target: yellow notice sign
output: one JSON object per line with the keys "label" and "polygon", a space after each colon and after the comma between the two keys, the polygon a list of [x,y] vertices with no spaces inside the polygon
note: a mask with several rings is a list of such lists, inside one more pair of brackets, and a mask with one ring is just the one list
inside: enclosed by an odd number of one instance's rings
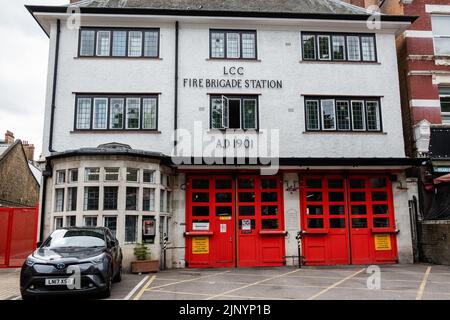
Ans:
{"label": "yellow notice sign", "polygon": [[209,254],[209,237],[205,236],[200,236],[202,237],[193,237],[192,240],[192,253],[195,254]]}
{"label": "yellow notice sign", "polygon": [[375,243],[375,250],[378,251],[386,251],[391,250],[391,239],[390,234],[375,234],[375,239],[374,237]]}

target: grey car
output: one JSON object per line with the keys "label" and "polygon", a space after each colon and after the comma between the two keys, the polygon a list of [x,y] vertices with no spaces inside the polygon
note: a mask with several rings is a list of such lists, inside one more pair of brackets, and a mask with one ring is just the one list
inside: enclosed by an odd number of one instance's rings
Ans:
{"label": "grey car", "polygon": [[122,275],[122,251],[117,240],[111,233],[109,229],[101,227],[71,227],[56,230],[27,258],[21,269],[20,284],[21,295],[24,300],[47,296],[99,294],[103,297],[109,297],[111,293],[112,282],[120,282]]}

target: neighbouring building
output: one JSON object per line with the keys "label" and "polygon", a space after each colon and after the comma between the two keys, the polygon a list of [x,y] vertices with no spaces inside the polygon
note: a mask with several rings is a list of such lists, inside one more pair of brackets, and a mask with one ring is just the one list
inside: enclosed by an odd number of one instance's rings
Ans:
{"label": "neighbouring building", "polygon": [[[420,251],[422,260],[439,263],[450,263],[449,245],[450,221],[450,2],[446,0],[412,0],[406,1],[387,0],[378,2],[383,13],[415,16],[419,17],[408,29],[397,37],[397,44],[400,86],[402,97],[402,107],[407,155],[424,159],[423,165],[417,174],[418,180],[419,197],[418,210]],[[350,3],[366,7],[373,5],[373,1],[363,1],[351,0]]]}
{"label": "neighbouring building", "polygon": [[40,177],[40,172],[33,159],[34,155],[34,146],[25,141],[15,140],[13,132],[7,131],[4,140],[0,140],[0,207],[35,207],[39,201]]}
{"label": "neighbouring building", "polygon": [[41,239],[58,227],[78,225],[109,227],[121,242],[127,262],[133,259],[133,247],[139,242],[149,243],[154,258],[160,258],[164,267],[186,267],[279,266],[298,262],[297,233],[301,235],[303,261],[309,265],[348,264],[411,263],[413,258],[409,204],[418,193],[404,171],[421,163],[405,154],[396,51],[396,36],[403,33],[416,18],[396,15],[381,15],[381,29],[368,29],[367,21],[371,15],[364,9],[335,0],[250,1],[90,1],[75,2],[70,6],[26,6],[50,39],[50,50],[44,136],[44,170],[41,217]]}

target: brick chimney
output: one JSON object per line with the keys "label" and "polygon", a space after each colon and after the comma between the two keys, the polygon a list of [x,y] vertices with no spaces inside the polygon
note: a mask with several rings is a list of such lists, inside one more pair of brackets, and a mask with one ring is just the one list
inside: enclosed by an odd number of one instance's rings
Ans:
{"label": "brick chimney", "polygon": [[7,130],[5,134],[5,138],[4,140],[6,144],[13,144],[15,140],[14,135],[11,131]]}
{"label": "brick chimney", "polygon": [[34,160],[34,154],[35,148],[33,144],[29,144],[28,141],[23,141],[22,144],[27,160]]}

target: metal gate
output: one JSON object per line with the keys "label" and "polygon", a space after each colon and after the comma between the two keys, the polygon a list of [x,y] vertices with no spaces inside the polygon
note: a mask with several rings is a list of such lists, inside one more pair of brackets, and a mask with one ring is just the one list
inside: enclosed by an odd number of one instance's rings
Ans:
{"label": "metal gate", "polygon": [[21,266],[28,255],[36,248],[38,213],[38,206],[35,208],[0,208],[0,268],[21,267]]}

